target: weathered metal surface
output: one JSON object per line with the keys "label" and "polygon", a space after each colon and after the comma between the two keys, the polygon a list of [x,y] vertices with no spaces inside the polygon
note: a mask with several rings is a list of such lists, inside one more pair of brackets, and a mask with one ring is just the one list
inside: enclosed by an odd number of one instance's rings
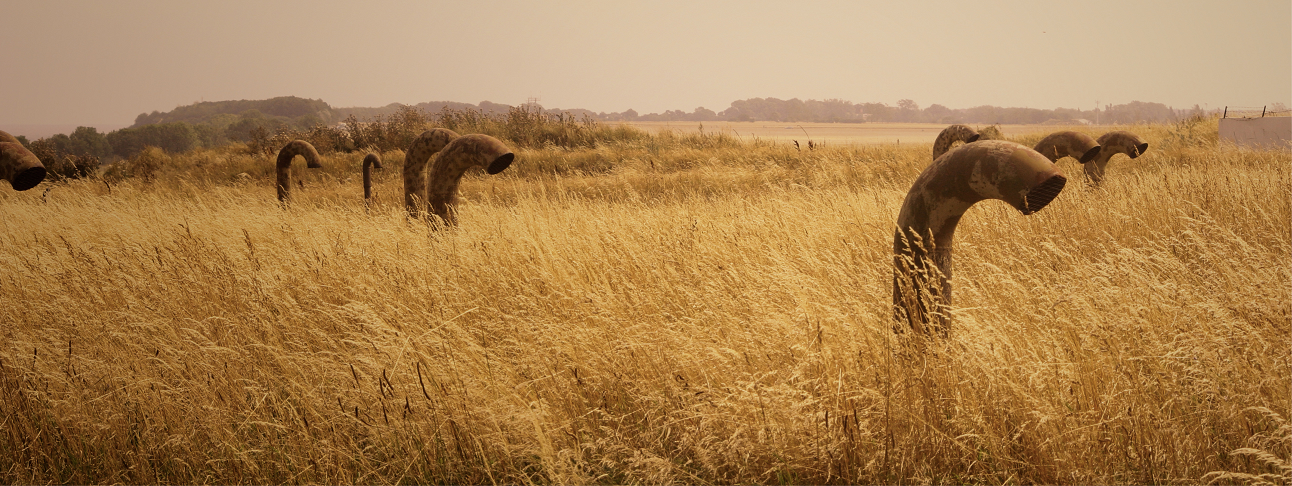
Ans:
{"label": "weathered metal surface", "polygon": [[980,136],[975,130],[965,125],[957,124],[949,126],[941,131],[935,140],[932,154],[933,160],[937,160],[941,156],[951,149],[956,142],[970,143],[978,140]]}
{"label": "weathered metal surface", "polygon": [[1041,210],[1057,196],[1067,181],[1051,160],[1035,150],[1012,142],[992,140],[965,144],[941,156],[919,176],[908,193],[898,217],[894,238],[894,317],[899,331],[907,327],[921,333],[947,334],[949,330],[947,308],[953,302],[951,285],[953,238],[956,227],[962,216],[973,204],[986,199],[1000,199],[1026,215]]}
{"label": "weathered metal surface", "polygon": [[290,165],[296,156],[302,156],[306,161],[308,168],[321,168],[320,157],[315,148],[305,140],[294,140],[283,147],[278,154],[276,163],[277,169],[277,193],[279,202],[286,202],[290,197],[291,186]]}
{"label": "weathered metal surface", "polygon": [[1051,134],[1044,138],[1032,148],[1053,162],[1055,162],[1064,157],[1072,157],[1085,165],[1099,155],[1101,147],[1095,139],[1083,133],[1072,131],[1059,131]]}
{"label": "weathered metal surface", "polygon": [[1112,157],[1117,154],[1123,154],[1133,159],[1146,152],[1149,145],[1132,132],[1122,131],[1112,131],[1099,137],[1096,142],[1101,146],[1101,150],[1097,156],[1084,166],[1084,171],[1087,178],[1097,186],[1104,178],[1106,167]]}
{"label": "weathered metal surface", "polygon": [[362,171],[364,196],[365,202],[371,198],[371,172],[373,168],[379,169],[383,169],[380,156],[374,153],[368,153],[362,161]]}
{"label": "weathered metal surface", "polygon": [[418,217],[420,210],[419,206],[427,203],[426,194],[426,185],[427,181],[426,166],[432,156],[444,149],[447,145],[459,137],[456,132],[442,128],[436,128],[426,131],[419,135],[410,145],[406,153],[403,174],[405,201],[406,208],[410,216]]}
{"label": "weathered metal surface", "polygon": [[443,148],[430,171],[427,198],[432,213],[440,217],[449,225],[456,225],[456,216],[452,206],[457,202],[457,190],[462,176],[468,168],[477,166],[485,168],[488,174],[497,174],[508,168],[515,158],[514,153],[502,142],[490,136],[481,134],[472,134],[457,138]]}

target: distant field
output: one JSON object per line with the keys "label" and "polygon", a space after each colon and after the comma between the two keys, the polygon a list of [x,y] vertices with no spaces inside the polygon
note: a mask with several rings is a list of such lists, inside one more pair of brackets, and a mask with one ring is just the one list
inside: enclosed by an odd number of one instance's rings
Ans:
{"label": "distant field", "polygon": [[[766,140],[790,142],[796,140],[803,144],[809,140],[831,144],[877,144],[932,143],[947,124],[911,123],[867,123],[733,122],[611,122],[616,124],[633,126],[652,133],[669,130],[685,133],[698,133],[702,126],[704,132],[713,133],[718,132],[736,135],[743,139],[759,138]],[[1018,136],[1044,132],[1048,133],[1068,128],[1050,125],[999,125],[1006,136]],[[968,124],[976,128],[988,126],[981,124]]]}

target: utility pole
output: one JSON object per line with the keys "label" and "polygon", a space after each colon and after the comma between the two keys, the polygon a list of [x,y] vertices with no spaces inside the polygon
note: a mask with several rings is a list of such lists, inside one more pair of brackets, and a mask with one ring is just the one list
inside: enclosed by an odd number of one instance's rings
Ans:
{"label": "utility pole", "polygon": [[1100,102],[1098,99],[1096,102],[1096,110],[1095,108],[1097,118],[1096,125],[1100,125]]}

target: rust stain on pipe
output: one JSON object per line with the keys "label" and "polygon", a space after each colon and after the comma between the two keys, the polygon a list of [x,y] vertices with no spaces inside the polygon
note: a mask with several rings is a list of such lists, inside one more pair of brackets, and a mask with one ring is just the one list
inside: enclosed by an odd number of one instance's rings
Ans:
{"label": "rust stain on pipe", "polygon": [[1113,131],[1100,136],[1097,141],[1101,147],[1099,154],[1083,166],[1086,177],[1096,186],[1103,181],[1106,166],[1112,157],[1117,154],[1124,154],[1133,159],[1146,152],[1148,148],[1148,144],[1131,132],[1123,131]]}
{"label": "rust stain on pipe", "polygon": [[290,164],[297,155],[302,156],[306,160],[308,168],[321,168],[320,157],[315,148],[307,142],[302,140],[294,140],[283,147],[277,155],[277,193],[279,202],[287,202],[290,197],[291,184],[290,169]]}
{"label": "rust stain on pipe", "polygon": [[0,131],[0,178],[10,182],[14,190],[23,191],[33,188],[43,181],[47,173],[39,158],[23,146],[17,139],[7,132]]}
{"label": "rust stain on pipe", "polygon": [[1059,131],[1051,134],[1042,139],[1033,149],[1040,153],[1053,162],[1065,157],[1072,157],[1084,164],[1093,160],[1100,152],[1101,148],[1095,139],[1083,133],[1072,131]]}
{"label": "rust stain on pipe", "polygon": [[953,236],[959,220],[973,204],[986,199],[1000,199],[1027,215],[1041,210],[1059,195],[1067,180],[1051,161],[1033,149],[1012,142],[992,140],[969,143],[952,150],[936,160],[919,176],[908,193],[898,217],[894,238],[894,278],[893,289],[895,329],[901,332],[905,325],[920,333],[947,334],[949,330],[947,309],[952,302],[951,288]]}
{"label": "rust stain on pipe", "polygon": [[379,169],[383,169],[380,156],[374,153],[369,153],[364,157],[362,164],[363,187],[365,203],[371,198],[371,172],[373,168]]}
{"label": "rust stain on pipe", "polygon": [[460,137],[456,132],[442,128],[435,128],[424,132],[413,141],[406,153],[403,171],[405,202],[406,208],[410,216],[417,217],[419,212],[419,204],[426,204],[426,165],[434,155],[442,150],[450,143]]}
{"label": "rust stain on pipe", "polygon": [[956,142],[970,143],[978,140],[980,136],[978,132],[968,126],[959,124],[955,124],[949,126],[940,132],[934,143],[932,155],[934,160],[936,160],[952,148]]}
{"label": "rust stain on pipe", "polygon": [[440,217],[449,225],[456,225],[456,217],[453,208],[457,201],[457,190],[462,176],[468,168],[477,166],[484,167],[488,174],[497,174],[508,168],[516,156],[505,144],[495,138],[481,134],[473,134],[460,137],[449,143],[438,156],[430,172],[427,198],[432,213]]}

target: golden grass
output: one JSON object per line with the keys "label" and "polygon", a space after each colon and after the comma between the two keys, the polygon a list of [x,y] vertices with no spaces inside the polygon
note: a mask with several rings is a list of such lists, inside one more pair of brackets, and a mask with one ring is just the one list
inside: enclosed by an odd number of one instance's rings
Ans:
{"label": "golden grass", "polygon": [[275,203],[271,162],[230,149],[175,156],[154,180],[76,181],[20,193],[0,188],[0,322],[0,480],[9,483],[1184,483],[1285,478],[1276,461],[1290,452],[1290,224],[1290,152],[1252,151],[1178,136],[1178,126],[1129,126],[1152,144],[1145,157],[1113,160],[1103,188],[1084,187],[1072,159],[1059,162],[1071,182],[1047,209],[1029,217],[992,200],[970,209],[957,234],[955,321],[951,338],[923,355],[906,351],[891,330],[891,228],[907,187],[928,162],[929,144],[796,151],[791,147],[671,134],[586,150],[524,149],[507,173],[465,178],[459,228],[443,230],[403,218],[399,152],[384,153],[371,211],[364,210],[357,154],[324,157],[325,169],[305,174],[288,211]]}

